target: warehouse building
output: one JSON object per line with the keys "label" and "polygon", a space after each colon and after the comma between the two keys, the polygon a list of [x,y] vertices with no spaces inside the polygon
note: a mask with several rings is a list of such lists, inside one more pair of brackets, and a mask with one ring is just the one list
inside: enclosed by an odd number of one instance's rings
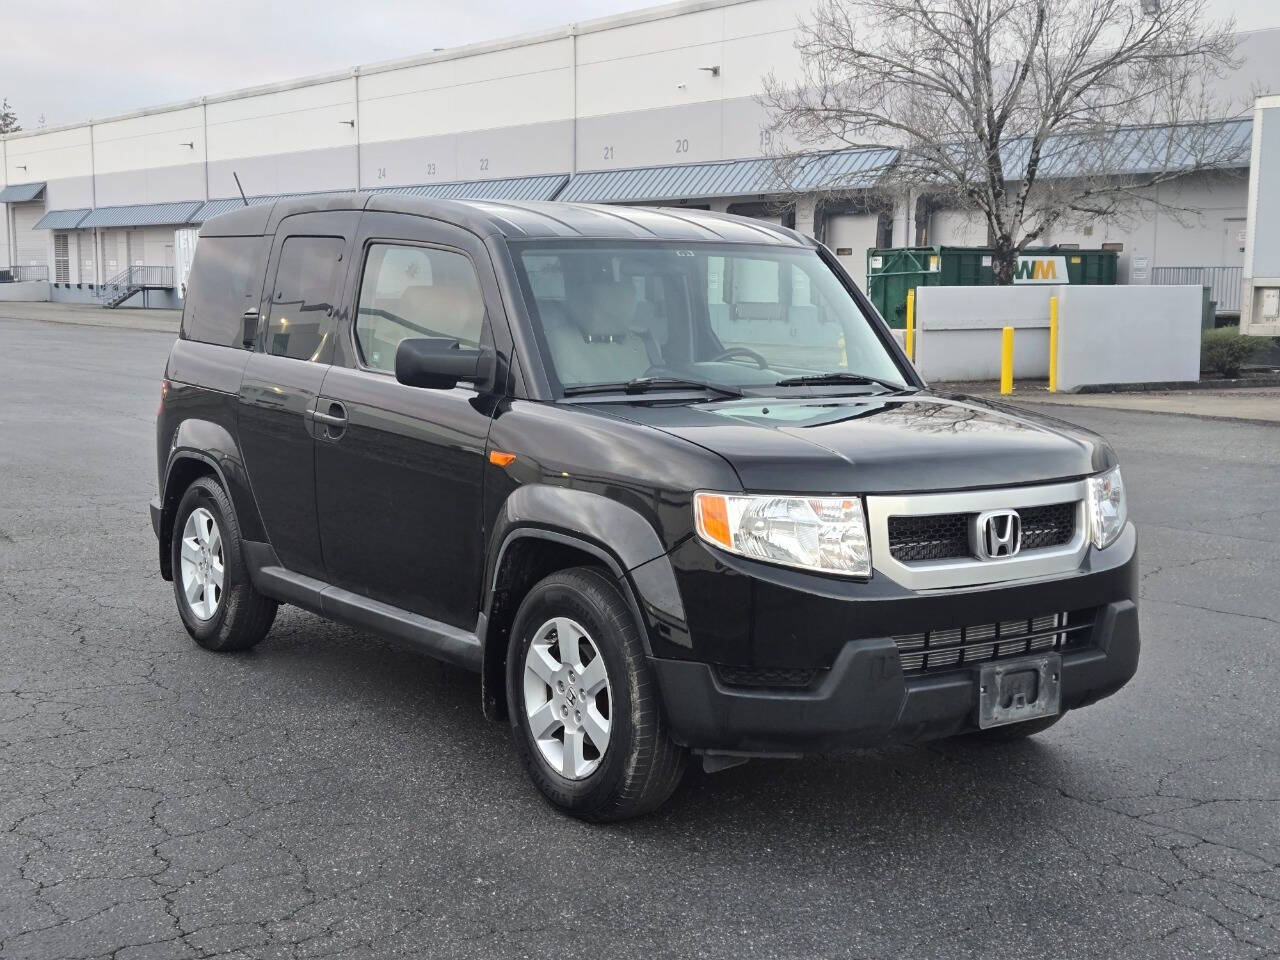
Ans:
{"label": "warehouse building", "polygon": [[[153,305],[176,305],[181,292],[181,233],[242,202],[236,178],[251,203],[291,194],[359,189],[400,191],[424,196],[682,205],[741,213],[787,223],[824,240],[861,282],[869,247],[913,243],[981,243],[982,226],[965,214],[883,195],[876,187],[894,152],[876,147],[844,150],[783,184],[761,150],[765,111],[756,99],[768,70],[783,78],[798,76],[795,29],[811,0],[690,0],[554,30],[138,111],[126,116],[0,137],[0,281],[48,283],[54,300],[112,303],[139,292]],[[1239,162],[1161,188],[1161,207],[1132,223],[1060,231],[1045,241],[1122,245],[1121,278],[1149,282],[1160,269],[1182,267],[1240,268],[1251,128],[1244,119],[1229,128],[1241,144]],[[1280,89],[1279,29],[1242,34],[1243,67],[1229,83],[1241,97],[1254,85]],[[842,185],[838,197],[819,190],[835,176]]]}

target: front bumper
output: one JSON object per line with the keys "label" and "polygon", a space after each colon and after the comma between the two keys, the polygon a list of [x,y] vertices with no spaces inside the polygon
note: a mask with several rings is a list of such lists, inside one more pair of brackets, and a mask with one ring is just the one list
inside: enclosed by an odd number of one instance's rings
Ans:
{"label": "front bumper", "polygon": [[[829,659],[812,665],[822,667],[813,686],[794,690],[733,685],[723,682],[720,669],[705,660],[656,656],[649,659],[661,691],[671,732],[677,741],[696,750],[749,754],[789,755],[828,752],[950,736],[977,729],[978,675],[982,662],[943,671],[904,674],[894,634],[933,628],[987,623],[1010,616],[1033,616],[1057,610],[1093,610],[1093,624],[1086,641],[1062,649],[1061,707],[1065,710],[1084,706],[1118,691],[1136,672],[1140,647],[1136,594],[1137,564],[1136,540],[1131,526],[1115,551],[1095,558],[1095,568],[1068,577],[975,591],[955,590],[926,595],[898,592],[884,610],[875,602],[812,596],[788,589],[789,622],[830,641],[834,623],[847,631]],[[784,649],[793,655],[804,645],[793,640],[784,645],[756,643],[753,649],[773,656],[756,658],[755,666],[779,664]],[[758,629],[762,618],[758,609],[751,627]]]}
{"label": "front bumper", "polygon": [[[975,730],[978,695],[977,667],[930,675],[904,677],[892,638],[848,642],[825,677],[812,689],[795,693],[724,686],[707,663],[655,659],[650,662],[658,678],[674,737],[694,749],[750,754],[784,755],[828,752],[943,737]],[[1063,710],[1084,706],[1119,690],[1136,672],[1140,649],[1137,606],[1127,599],[1099,609],[1089,648],[1063,651],[1061,693]]]}

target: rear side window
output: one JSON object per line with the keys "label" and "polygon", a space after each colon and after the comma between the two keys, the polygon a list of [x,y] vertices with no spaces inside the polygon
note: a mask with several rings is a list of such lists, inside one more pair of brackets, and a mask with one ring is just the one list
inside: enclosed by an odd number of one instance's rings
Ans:
{"label": "rear side window", "polygon": [[267,329],[265,350],[268,354],[304,360],[319,360],[332,340],[336,321],[334,306],[342,276],[342,262],[346,241],[340,238],[299,236],[286,238],[279,260]]}
{"label": "rear side window", "polygon": [[433,248],[375,244],[370,247],[363,273],[356,328],[360,351],[366,365],[382,371],[394,371],[396,350],[401,340],[408,338],[446,338],[458,341],[462,347],[480,347],[485,310],[478,282],[471,260],[459,253]]}
{"label": "rear side window", "polygon": [[205,237],[198,240],[194,261],[186,290],[181,332],[185,339],[224,346],[242,347],[244,311],[256,307],[261,290],[262,262],[265,246],[264,237]]}

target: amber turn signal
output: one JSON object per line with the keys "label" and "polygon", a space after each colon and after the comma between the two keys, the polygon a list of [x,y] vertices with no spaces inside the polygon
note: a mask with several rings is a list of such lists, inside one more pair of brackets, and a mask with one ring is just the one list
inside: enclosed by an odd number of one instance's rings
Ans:
{"label": "amber turn signal", "polygon": [[491,450],[489,453],[489,461],[493,464],[505,468],[515,461],[517,458],[515,454],[497,450]]}

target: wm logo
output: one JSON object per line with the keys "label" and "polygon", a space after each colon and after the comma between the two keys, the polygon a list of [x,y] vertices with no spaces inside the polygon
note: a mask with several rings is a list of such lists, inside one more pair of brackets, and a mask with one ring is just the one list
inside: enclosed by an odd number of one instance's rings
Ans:
{"label": "wm logo", "polygon": [[1057,279],[1057,266],[1054,259],[1041,259],[1023,258],[1015,265],[1014,274],[1014,280],[1031,281],[1052,281]]}

